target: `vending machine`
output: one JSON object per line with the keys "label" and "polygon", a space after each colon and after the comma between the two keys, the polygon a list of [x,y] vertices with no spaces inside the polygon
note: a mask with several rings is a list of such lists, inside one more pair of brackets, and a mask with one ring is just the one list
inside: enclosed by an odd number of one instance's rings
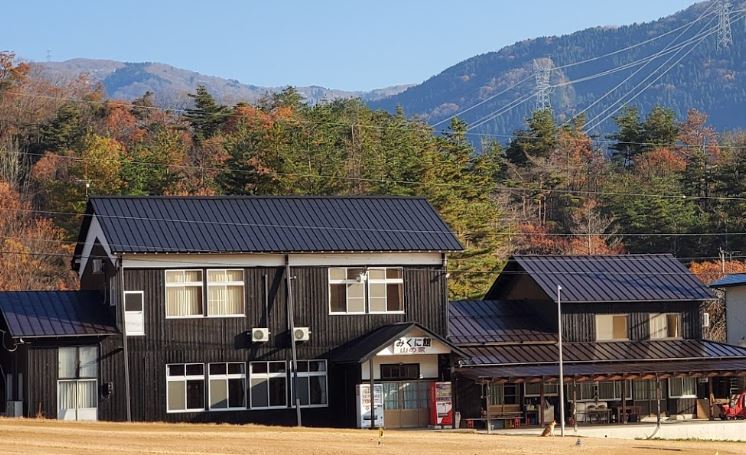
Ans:
{"label": "vending machine", "polygon": [[[357,428],[371,428],[371,407],[370,384],[359,384],[356,386],[357,418]],[[375,417],[374,428],[384,428],[383,384],[374,384],[374,395],[373,404],[375,411]]]}
{"label": "vending machine", "polygon": [[430,385],[429,402],[430,400],[430,424],[443,426],[448,425],[453,425],[452,392],[451,382],[435,382]]}

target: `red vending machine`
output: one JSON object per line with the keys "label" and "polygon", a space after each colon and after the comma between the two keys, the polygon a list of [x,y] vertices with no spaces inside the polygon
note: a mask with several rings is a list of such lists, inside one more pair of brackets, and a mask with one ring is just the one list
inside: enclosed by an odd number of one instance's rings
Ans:
{"label": "red vending machine", "polygon": [[452,394],[451,382],[435,382],[430,385],[430,391],[429,395],[430,405],[430,425],[453,425]]}

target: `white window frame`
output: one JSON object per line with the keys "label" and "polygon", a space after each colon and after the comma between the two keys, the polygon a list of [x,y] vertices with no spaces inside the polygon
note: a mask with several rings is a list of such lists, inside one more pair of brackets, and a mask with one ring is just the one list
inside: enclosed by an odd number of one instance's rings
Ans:
{"label": "white window frame", "polygon": [[[246,410],[248,405],[247,393],[249,390],[247,382],[248,375],[246,370],[247,366],[245,362],[213,362],[206,365],[207,383],[208,392],[207,396],[208,400],[207,404],[209,411],[216,412],[227,411]],[[225,408],[212,408],[212,380],[224,380],[226,387],[227,399],[229,406]],[[237,407],[230,407],[230,389],[228,385],[230,379],[243,379],[244,401],[243,406]],[[226,374],[212,374],[210,370],[211,365],[224,364],[226,368]],[[244,368],[244,373],[229,373],[229,364],[242,364]]]}
{"label": "white window frame", "polygon": [[[203,312],[209,318],[236,318],[245,317],[246,313],[246,300],[245,295],[246,291],[245,284],[245,270],[241,268],[228,268],[216,269],[212,268],[210,269],[206,269],[206,273],[203,276],[203,281],[205,284],[206,295],[204,299]],[[209,311],[209,307],[210,287],[221,287],[226,288],[229,286],[235,287],[240,286],[241,288],[241,313],[212,315]],[[230,271],[240,271],[242,277],[241,281],[235,281],[217,282],[214,284],[210,284],[210,272],[222,272],[226,273]]]}
{"label": "white window frame", "polygon": [[[365,273],[365,267],[359,266],[352,266],[348,267],[329,267],[327,272],[328,282],[327,286],[329,295],[328,300],[328,309],[330,315],[358,315],[367,314],[367,288],[366,284],[354,279],[344,278],[346,279],[332,279],[331,274],[333,269],[344,269],[346,278],[349,269],[361,269]],[[347,298],[347,291],[346,287],[350,284],[361,284],[363,287],[363,311],[349,311],[349,304]],[[331,285],[345,284],[345,297],[346,311],[342,312],[336,311],[332,311],[332,306]]]}
{"label": "white window frame", "polygon": [[[144,291],[124,291],[124,295],[122,303],[124,311],[125,318],[125,322],[124,326],[126,336],[145,336],[144,305],[145,307]],[[126,296],[129,294],[140,294],[142,303],[140,311],[127,311],[126,306]],[[134,331],[130,331],[129,327],[127,323],[127,313],[132,314],[139,314],[142,319],[142,332]]]}
{"label": "white window frame", "polygon": [[[328,407],[329,398],[328,377],[328,365],[326,359],[311,359],[305,360],[298,360],[298,362],[323,362],[324,367],[324,371],[297,371],[298,378],[306,378],[323,376],[325,384],[325,394],[326,402],[323,404],[312,404],[300,405],[301,408],[324,408]],[[290,378],[291,406],[294,406],[295,397],[293,388],[295,383],[293,375],[293,362],[290,362]],[[308,394],[310,402],[310,379],[308,382],[309,392]]]}
{"label": "white window frame", "polygon": [[[203,398],[203,407],[201,408],[186,408],[188,402],[186,382],[189,380],[203,380],[203,396],[204,398],[204,388],[207,387],[206,380],[205,364],[197,362],[190,362],[188,363],[174,363],[166,364],[166,412],[170,414],[187,413],[198,413],[207,411]],[[185,409],[181,410],[171,410],[168,408],[169,404],[169,390],[168,383],[170,382],[184,382],[184,399]],[[187,375],[186,370],[188,365],[202,365],[203,375]],[[184,367],[184,376],[169,376],[169,367],[180,365]]]}
{"label": "white window frame", "polygon": [[[595,316],[595,329],[596,341],[605,342],[625,341],[629,341],[630,319],[630,313],[614,313],[610,314],[602,313],[596,313]],[[619,338],[601,339],[599,336],[599,328],[598,321],[599,317],[608,317],[612,318],[612,337],[613,335],[613,317],[617,316],[622,316],[626,318],[626,336],[623,338]]]}
{"label": "white window frame", "polygon": [[[682,313],[678,312],[666,312],[664,313],[649,313],[648,321],[649,331],[649,338],[652,340],[678,340],[683,338],[682,332],[683,330],[683,322]],[[677,316],[678,324],[677,331],[680,336],[674,337],[667,337],[669,336],[653,338],[653,328],[652,321],[654,317],[664,317],[666,321],[666,332],[668,332],[668,315],[673,315]]]}
{"label": "white window frame", "polygon": [[[57,351],[57,366],[58,370],[57,377],[57,394],[59,394],[60,384],[65,383],[75,384],[75,400],[76,404],[75,411],[75,420],[97,420],[98,414],[99,395],[98,390],[98,378],[100,371],[100,351],[97,345],[83,345],[79,346],[60,347]],[[75,349],[75,360],[76,364],[74,376],[64,377],[59,376],[60,351],[63,349],[68,350]],[[95,376],[82,376],[80,373],[82,363],[80,353],[83,348],[95,350],[95,367],[96,371]],[[92,383],[95,391],[95,407],[85,408],[80,407],[79,391],[81,383]],[[95,418],[85,417],[85,411],[89,412],[95,412]],[[81,411],[84,411],[84,417],[81,419]],[[19,380],[23,379],[20,372]],[[57,402],[58,412],[60,404]]]}
{"label": "white window frame", "polygon": [[[544,383],[544,397],[553,396],[559,396],[559,383]],[[524,397],[540,397],[542,393],[533,394],[528,392],[527,387],[529,383],[524,383]],[[553,392],[547,392],[548,387],[557,390]],[[539,384],[539,388],[541,391],[541,383],[530,383],[533,384]]]}
{"label": "white window frame", "polygon": [[[673,377],[668,379],[668,397],[677,399],[692,398],[697,398],[697,382],[696,378],[690,377]],[[688,380],[693,382],[694,386],[694,393],[686,395],[673,395],[672,392],[671,384],[673,380],[677,381],[681,381],[682,385],[681,386],[682,392],[684,388],[683,385],[684,380]]]}
{"label": "white window frame", "polygon": [[[249,370],[248,373],[248,385],[249,405],[251,410],[282,409],[288,409],[288,399],[289,381],[288,374],[289,370],[287,361],[253,361],[248,363]],[[283,405],[271,406],[270,401],[269,380],[272,378],[285,378],[285,391],[284,396],[285,404]],[[268,406],[253,406],[252,379],[256,378],[265,379],[267,382],[267,400]],[[275,372],[270,372],[269,363],[281,363],[285,364],[285,371],[281,373]],[[253,365],[261,363],[267,364],[267,373],[253,373]]]}
{"label": "white window frame", "polygon": [[[367,281],[366,290],[366,308],[369,314],[405,314],[404,305],[404,294],[403,289],[404,285],[403,272],[403,267],[371,267],[366,270]],[[388,284],[401,284],[402,288],[402,300],[401,302],[402,310],[390,311],[372,311],[370,300],[370,288],[371,284],[384,284],[384,288],[386,293],[386,307],[388,307]],[[382,270],[384,274],[384,279],[371,279],[369,273],[370,270]],[[401,273],[401,278],[387,278],[387,271],[390,269],[398,269]]]}
{"label": "white window frame", "polygon": [[[205,281],[205,274],[204,270],[191,268],[193,269],[166,269],[163,276],[165,285],[164,290],[164,313],[166,319],[187,319],[204,318],[206,310]],[[173,316],[168,315],[168,287],[195,287],[200,286],[200,290],[202,305],[202,313],[197,315]],[[166,277],[170,272],[180,272],[185,274],[187,272],[200,272],[201,280],[198,282],[187,282],[169,283]]]}

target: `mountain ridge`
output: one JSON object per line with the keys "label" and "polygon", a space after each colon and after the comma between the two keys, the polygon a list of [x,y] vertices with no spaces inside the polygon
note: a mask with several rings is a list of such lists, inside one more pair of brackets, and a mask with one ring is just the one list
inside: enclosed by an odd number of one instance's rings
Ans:
{"label": "mountain ridge", "polygon": [[[147,91],[153,92],[159,105],[171,107],[182,107],[191,103],[186,94],[194,91],[198,85],[204,85],[220,102],[231,104],[238,102],[255,102],[268,93],[279,91],[284,87],[266,87],[242,83],[237,80],[208,75],[158,62],[124,62],[107,59],[76,58],[58,62],[31,62],[31,66],[43,76],[56,82],[65,82],[85,74],[97,83],[101,83],[108,97],[113,98],[131,100],[141,96]],[[360,98],[367,102],[396,93],[410,86],[403,84],[366,91],[353,91],[332,89],[316,85],[295,88],[311,104],[340,98]]]}

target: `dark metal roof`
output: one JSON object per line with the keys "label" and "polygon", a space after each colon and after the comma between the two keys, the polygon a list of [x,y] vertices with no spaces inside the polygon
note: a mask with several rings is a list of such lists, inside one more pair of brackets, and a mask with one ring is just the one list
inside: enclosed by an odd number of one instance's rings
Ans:
{"label": "dark metal roof", "polygon": [[105,335],[118,333],[114,320],[104,303],[101,294],[95,291],[21,291],[17,292],[0,292],[0,311],[6,323],[11,336],[28,338],[39,337],[56,337]]}
{"label": "dark metal roof", "polygon": [[[746,358],[746,348],[704,340],[686,339],[682,340],[668,340],[621,342],[569,342],[563,344],[563,359],[566,364],[576,363],[631,362],[636,363],[681,360],[699,360],[719,358]],[[467,357],[470,365],[523,365],[556,364],[558,357],[557,344],[524,345],[461,347]]]}
{"label": "dark metal roof", "polygon": [[[311,252],[404,251],[458,251],[462,248],[455,236],[431,205],[424,198],[382,197],[93,197],[88,202],[87,215],[97,215],[112,253],[176,253]],[[75,257],[80,254],[92,216],[85,216]]]}
{"label": "dark metal roof", "polygon": [[436,339],[449,347],[458,354],[462,354],[459,348],[454,346],[446,340],[418,323],[410,322],[399,323],[382,326],[361,337],[335,349],[331,356],[332,360],[336,363],[363,363],[404,335],[412,329],[418,329],[422,331],[432,338]]}
{"label": "dark metal roof", "polygon": [[710,284],[710,287],[716,288],[720,288],[734,286],[741,286],[746,285],[746,273],[735,274],[727,275],[721,279],[717,280]]}
{"label": "dark metal roof", "polygon": [[[738,358],[717,358],[708,360],[688,361],[667,361],[636,363],[630,363],[618,362],[602,364],[592,363],[570,364],[563,364],[564,376],[568,380],[575,376],[585,376],[594,381],[593,375],[640,374],[662,373],[667,374],[687,374],[718,371],[746,371],[746,359]],[[540,365],[497,366],[487,367],[466,367],[457,369],[458,374],[475,380],[505,379],[514,378],[537,378],[552,379],[558,377],[558,365],[542,364]]]}
{"label": "dark metal roof", "polygon": [[450,302],[448,310],[449,340],[458,345],[495,343],[552,342],[557,340],[556,332],[546,327],[535,315],[531,315],[515,302],[486,300],[465,300]]}
{"label": "dark metal roof", "polygon": [[513,277],[526,272],[537,284],[548,297],[556,301],[557,286],[562,285],[562,302],[569,303],[626,302],[674,301],[698,301],[714,299],[716,295],[671,254],[644,254],[638,255],[588,256],[514,256],[488,292],[487,299],[497,295],[497,290]]}

